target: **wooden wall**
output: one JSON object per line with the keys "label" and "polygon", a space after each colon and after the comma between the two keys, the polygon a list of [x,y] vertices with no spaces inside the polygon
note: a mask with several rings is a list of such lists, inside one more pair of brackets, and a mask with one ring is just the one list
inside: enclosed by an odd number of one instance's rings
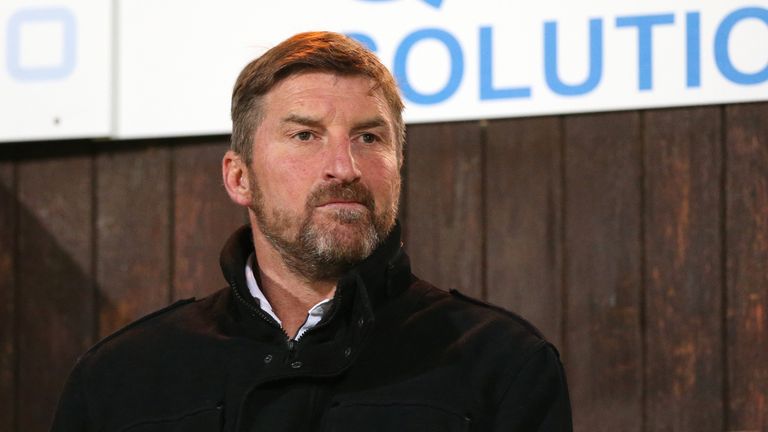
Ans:
{"label": "wooden wall", "polygon": [[[768,431],[768,103],[410,126],[407,150],[402,217],[415,272],[444,288],[455,288],[517,311],[532,320],[560,349],[570,382],[576,431]],[[63,380],[76,359],[92,343],[135,318],[179,298],[204,295],[224,285],[218,269],[218,250],[230,232],[246,220],[243,212],[228,201],[219,178],[219,160],[226,147],[226,137],[129,142],[58,142],[0,146],[0,432],[46,431]]]}

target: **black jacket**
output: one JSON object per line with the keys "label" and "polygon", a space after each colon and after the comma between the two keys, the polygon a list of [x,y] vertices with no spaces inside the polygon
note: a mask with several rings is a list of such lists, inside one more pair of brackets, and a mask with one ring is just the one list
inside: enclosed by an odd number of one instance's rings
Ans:
{"label": "black jacket", "polygon": [[399,228],[371,256],[339,280],[334,304],[318,326],[308,332],[297,342],[290,341],[276,323],[259,309],[247,290],[244,274],[246,260],[253,249],[250,230],[246,227],[234,234],[222,252],[221,266],[231,286],[201,300],[185,300],[139,320],[100,342],[79,360],[61,397],[52,430],[56,432],[255,431],[399,431],[567,431],[571,429],[570,408],[564,374],[556,351],[531,325],[518,316],[453,292],[444,292],[411,275],[408,259],[401,248]]}

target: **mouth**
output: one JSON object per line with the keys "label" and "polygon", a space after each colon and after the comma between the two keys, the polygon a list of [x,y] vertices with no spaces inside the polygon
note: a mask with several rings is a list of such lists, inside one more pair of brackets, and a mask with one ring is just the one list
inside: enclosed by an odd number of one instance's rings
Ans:
{"label": "mouth", "polygon": [[320,210],[325,209],[338,215],[342,213],[348,213],[350,216],[354,214],[361,216],[365,213],[373,214],[375,206],[372,195],[366,187],[359,183],[354,183],[349,185],[337,184],[326,185],[312,192],[307,201],[308,207]]}
{"label": "mouth", "polygon": [[339,199],[333,199],[320,204],[321,205],[316,206],[319,208],[340,209],[367,209],[367,207],[362,203],[358,201]]}

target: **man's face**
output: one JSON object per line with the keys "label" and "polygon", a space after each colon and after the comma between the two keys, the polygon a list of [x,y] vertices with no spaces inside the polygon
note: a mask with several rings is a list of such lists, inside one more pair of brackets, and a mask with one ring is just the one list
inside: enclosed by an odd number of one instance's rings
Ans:
{"label": "man's face", "polygon": [[264,96],[261,107],[262,118],[254,133],[252,162],[248,170],[253,199],[250,207],[254,214],[258,229],[280,254],[290,269],[309,280],[333,279],[354,264],[368,256],[390,231],[394,224],[400,191],[399,154],[392,116],[380,92],[371,90],[372,83],[368,78],[359,76],[340,76],[329,73],[313,72],[294,75],[283,80]]}

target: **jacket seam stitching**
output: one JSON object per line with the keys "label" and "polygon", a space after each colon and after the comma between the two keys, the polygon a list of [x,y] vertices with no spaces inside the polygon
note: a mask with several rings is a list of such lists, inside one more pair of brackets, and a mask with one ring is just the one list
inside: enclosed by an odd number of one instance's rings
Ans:
{"label": "jacket seam stitching", "polygon": [[211,411],[218,411],[220,407],[216,406],[212,406],[210,407],[200,408],[181,414],[174,416],[166,417],[144,420],[137,421],[126,426],[119,430],[123,431],[127,431],[138,426],[156,424],[163,423],[176,422],[182,420],[186,418],[195,416],[199,414]]}
{"label": "jacket seam stitching", "polygon": [[454,410],[448,407],[436,404],[432,404],[427,402],[417,401],[406,400],[402,401],[372,401],[350,402],[341,402],[335,409],[340,409],[348,407],[358,407],[362,406],[369,407],[391,407],[395,406],[428,408],[463,419],[467,419],[466,414]]}
{"label": "jacket seam stitching", "polygon": [[509,382],[506,386],[501,396],[494,406],[497,413],[502,403],[522,372],[533,360],[536,355],[550,345],[546,340],[539,340],[531,349],[529,354],[527,354],[525,360],[520,365],[518,369],[511,378]]}
{"label": "jacket seam stitching", "polygon": [[98,351],[101,346],[132,329],[159,316],[185,305],[198,301],[193,297],[189,299],[180,300],[163,308],[144,316],[112,333],[106,336],[91,347],[86,353],[86,354]]}

